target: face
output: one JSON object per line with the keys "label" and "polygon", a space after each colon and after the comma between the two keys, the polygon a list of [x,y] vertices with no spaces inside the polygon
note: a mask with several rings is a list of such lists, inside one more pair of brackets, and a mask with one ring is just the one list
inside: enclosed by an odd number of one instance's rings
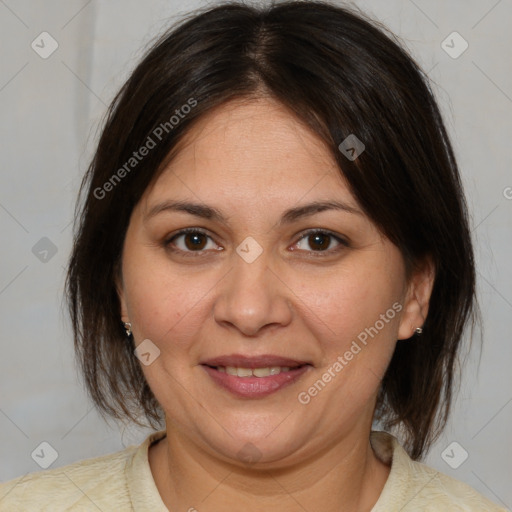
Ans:
{"label": "face", "polygon": [[427,289],[420,273],[407,281],[402,253],[378,231],[358,205],[325,145],[279,104],[267,99],[231,102],[206,115],[194,126],[175,158],[143,196],[133,212],[126,235],[122,260],[122,276],[118,284],[123,320],[131,322],[135,342],[148,354],[142,368],[150,386],[166,414],[167,426],[196,447],[218,458],[232,461],[249,456],[276,465],[297,462],[348,436],[369,434],[376,394],[398,339],[410,337],[426,316]]}

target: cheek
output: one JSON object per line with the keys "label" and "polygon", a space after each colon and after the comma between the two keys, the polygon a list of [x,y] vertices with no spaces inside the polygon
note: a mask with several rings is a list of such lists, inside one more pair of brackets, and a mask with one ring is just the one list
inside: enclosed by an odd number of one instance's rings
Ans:
{"label": "cheek", "polygon": [[216,282],[206,274],[193,276],[177,273],[175,269],[171,269],[165,258],[153,256],[142,251],[132,251],[123,263],[123,274],[128,315],[132,321],[135,340],[149,338],[162,349],[168,349],[173,348],[165,341],[172,340],[174,345],[181,346],[186,345],[187,341],[202,324],[198,316],[201,311],[201,303],[207,300],[208,292]]}
{"label": "cheek", "polygon": [[373,399],[393,354],[396,343],[400,312],[402,308],[400,290],[400,265],[387,267],[384,273],[378,264],[355,265],[333,274],[329,279],[321,280],[309,278],[302,280],[300,296],[304,304],[303,318],[310,318],[307,328],[314,334],[322,350],[322,362],[318,372],[303,385],[301,398],[309,397],[318,415],[337,425],[349,418],[358,418]]}
{"label": "cheek", "polygon": [[376,326],[383,335],[392,335],[397,331],[400,305],[392,307],[395,302],[399,304],[401,299],[399,275],[388,266],[385,271],[379,269],[380,265],[372,265],[369,261],[367,265],[361,264],[348,267],[344,270],[339,270],[321,279],[317,277],[301,277],[300,296],[305,308],[313,313],[309,315],[319,331],[329,347],[341,348],[362,333]]}

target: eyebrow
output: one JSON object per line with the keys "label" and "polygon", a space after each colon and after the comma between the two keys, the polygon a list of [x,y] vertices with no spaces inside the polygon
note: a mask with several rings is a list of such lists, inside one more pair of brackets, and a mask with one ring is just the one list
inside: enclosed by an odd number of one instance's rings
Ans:
{"label": "eyebrow", "polygon": [[[163,212],[174,211],[188,213],[198,217],[216,221],[224,225],[228,225],[228,219],[216,208],[204,204],[182,201],[168,200],[154,205],[145,216],[146,220],[151,218]],[[339,201],[330,200],[328,201],[317,201],[289,209],[282,214],[279,225],[289,224],[303,218],[311,216],[317,213],[329,210],[336,210],[363,216],[363,211]]]}

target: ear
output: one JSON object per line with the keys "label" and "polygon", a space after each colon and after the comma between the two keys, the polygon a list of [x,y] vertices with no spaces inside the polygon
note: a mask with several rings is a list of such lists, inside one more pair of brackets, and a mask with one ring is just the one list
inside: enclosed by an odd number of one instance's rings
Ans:
{"label": "ear", "polygon": [[115,285],[117,293],[119,298],[120,306],[120,314],[122,322],[129,322],[129,317],[128,315],[126,302],[124,289],[124,285],[122,277],[122,273],[119,265],[116,265],[114,272],[115,278]]}
{"label": "ear", "polygon": [[431,257],[427,256],[425,259],[415,265],[408,282],[405,301],[398,332],[398,340],[407,339],[413,336],[417,327],[422,327],[428,314],[430,297],[432,292],[435,276],[435,267]]}

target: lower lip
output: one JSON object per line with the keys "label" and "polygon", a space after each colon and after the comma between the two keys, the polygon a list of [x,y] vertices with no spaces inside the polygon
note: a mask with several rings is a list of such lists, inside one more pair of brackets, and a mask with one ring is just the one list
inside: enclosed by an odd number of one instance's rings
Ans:
{"label": "lower lip", "polygon": [[214,381],[222,387],[237,396],[247,398],[262,398],[276,392],[297,381],[310,367],[310,365],[305,365],[296,369],[292,369],[286,372],[282,372],[276,375],[270,375],[266,377],[242,377],[234,376],[205,365],[202,366]]}

